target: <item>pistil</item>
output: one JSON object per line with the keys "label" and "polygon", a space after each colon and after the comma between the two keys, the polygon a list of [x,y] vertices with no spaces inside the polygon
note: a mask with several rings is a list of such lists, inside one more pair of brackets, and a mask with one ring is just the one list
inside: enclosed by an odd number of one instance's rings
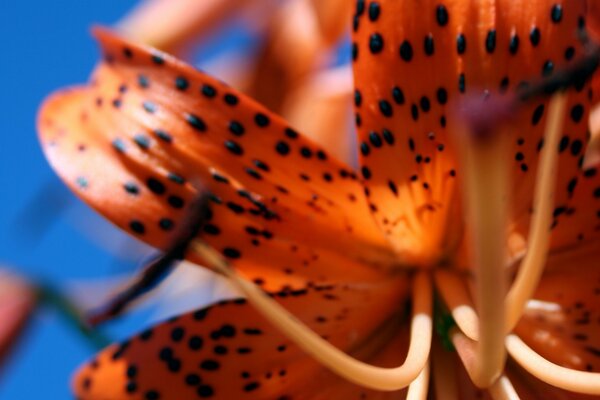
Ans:
{"label": "pistil", "polygon": [[476,352],[466,365],[469,374],[476,387],[489,388],[499,377],[504,367],[506,352],[503,345],[504,337],[505,312],[504,301],[506,285],[506,274],[505,263],[506,249],[505,242],[507,222],[507,197],[508,191],[506,133],[492,124],[482,123],[480,113],[488,110],[485,99],[468,105],[466,125],[456,131],[466,133],[458,138],[460,142],[458,148],[462,150],[461,158],[464,177],[463,190],[467,208],[467,225],[474,245],[471,257],[474,268],[476,281],[475,289],[477,309],[479,317],[479,340],[476,344]]}

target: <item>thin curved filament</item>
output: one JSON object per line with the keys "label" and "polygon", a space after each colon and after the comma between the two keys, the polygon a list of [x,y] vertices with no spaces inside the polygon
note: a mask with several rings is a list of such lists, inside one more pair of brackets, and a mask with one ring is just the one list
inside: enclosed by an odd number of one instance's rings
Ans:
{"label": "thin curved filament", "polygon": [[543,381],[553,386],[566,390],[579,393],[593,395],[600,395],[600,373],[586,372],[572,369],[560,366],[549,361],[533,350],[517,336],[512,334],[507,336],[506,341],[506,346],[509,353],[522,367],[534,376]]}
{"label": "thin curved filament", "polygon": [[339,350],[298,320],[282,306],[268,296],[257,286],[238,275],[218,252],[201,241],[196,240],[191,245],[191,249],[203,257],[214,268],[229,279],[246,296],[248,300],[266,319],[299,347],[333,372],[353,383],[376,390],[393,391],[403,389],[417,379],[427,364],[429,356],[432,336],[432,294],[431,279],[425,271],[415,274],[413,288],[413,314],[411,323],[410,344],[405,363],[398,368],[386,368],[376,367],[360,361]]}
{"label": "thin curved filament", "polygon": [[476,344],[476,355],[469,364],[469,374],[476,387],[488,388],[498,379],[504,367],[506,352],[503,345],[504,337],[505,310],[504,303],[506,285],[505,254],[505,241],[508,180],[505,164],[507,154],[506,147],[505,132],[500,131],[486,132],[481,135],[474,132],[466,131],[463,137],[463,166],[465,177],[463,189],[468,209],[468,224],[474,245],[472,260],[476,276],[475,295],[479,320],[479,340]]}
{"label": "thin curved filament", "polygon": [[479,330],[477,314],[472,305],[472,302],[466,287],[460,277],[451,272],[443,270],[434,271],[434,281],[439,292],[450,311],[453,318],[463,333],[471,339],[477,341],[479,337]]}
{"label": "thin curved filament", "polygon": [[418,376],[409,386],[407,395],[406,400],[426,400],[427,398],[429,385],[430,373],[430,362],[427,362],[425,366],[422,370]]}
{"label": "thin curved filament", "polygon": [[541,277],[547,258],[550,242],[555,180],[558,161],[558,154],[556,150],[562,130],[567,100],[567,95],[562,92],[553,96],[550,102],[549,110],[544,137],[544,147],[538,169],[534,197],[534,212],[527,241],[527,250],[516,277],[506,297],[506,321],[505,325],[507,333],[511,332],[517,324],[524,311],[527,301],[532,297]]}

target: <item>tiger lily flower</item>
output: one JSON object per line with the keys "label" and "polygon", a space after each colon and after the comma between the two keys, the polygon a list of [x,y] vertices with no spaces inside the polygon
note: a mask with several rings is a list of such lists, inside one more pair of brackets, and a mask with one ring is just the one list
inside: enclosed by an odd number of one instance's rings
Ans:
{"label": "tiger lily flower", "polygon": [[[505,104],[530,83],[574,64],[586,52],[577,34],[584,30],[588,1],[423,1],[357,1],[353,25],[354,95],[360,157],[360,175],[292,128],[285,120],[230,87],[157,50],[124,41],[105,30],[95,30],[104,54],[88,85],[67,89],[47,99],[38,120],[41,142],[51,164],[75,193],[120,227],[155,247],[167,249],[189,206],[198,196],[197,179],[212,193],[210,211],[186,258],[228,277],[247,298],[223,302],[172,319],[104,350],[77,373],[73,387],[80,399],[169,399],[192,398],[249,399],[426,398],[431,373],[438,398],[468,398],[460,387],[468,375],[467,392],[477,396],[473,384],[496,398],[535,398],[521,369],[541,380],[542,392],[565,397],[565,391],[600,395],[598,300],[600,283],[598,221],[600,177],[595,166],[583,168],[588,136],[587,116],[595,98],[586,80],[550,99],[537,97],[511,108]],[[441,337],[457,349],[457,356],[432,343],[434,317],[442,320]],[[446,369],[459,359],[465,368],[459,381]],[[484,108],[470,99],[487,97]],[[441,300],[433,310],[434,291]]]}

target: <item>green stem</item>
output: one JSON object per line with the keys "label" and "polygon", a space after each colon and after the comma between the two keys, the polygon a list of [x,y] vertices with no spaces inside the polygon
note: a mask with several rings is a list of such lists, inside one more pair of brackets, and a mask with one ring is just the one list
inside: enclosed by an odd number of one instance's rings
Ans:
{"label": "green stem", "polygon": [[39,284],[38,288],[38,296],[40,303],[48,305],[54,308],[70,326],[76,329],[92,346],[95,350],[99,350],[114,342],[97,330],[90,328],[84,320],[82,311],[67,297],[57,290],[48,284]]}

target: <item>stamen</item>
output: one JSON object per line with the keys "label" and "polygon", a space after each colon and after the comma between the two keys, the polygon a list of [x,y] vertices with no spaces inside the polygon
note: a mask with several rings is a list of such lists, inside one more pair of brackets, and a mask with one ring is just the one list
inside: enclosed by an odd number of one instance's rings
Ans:
{"label": "stamen", "polygon": [[191,203],[187,217],[173,239],[169,248],[161,255],[145,265],[141,273],[125,286],[106,304],[89,314],[87,320],[90,325],[95,326],[119,315],[136,300],[148,292],[152,290],[168,276],[185,253],[191,241],[198,233],[204,221],[204,217],[208,211],[208,195],[204,194]]}
{"label": "stamen", "polygon": [[507,158],[506,143],[507,135],[485,124],[474,125],[470,120],[471,125],[465,133],[459,146],[463,151],[464,194],[468,211],[468,226],[474,244],[472,258],[476,279],[475,293],[478,314],[480,319],[479,326],[479,340],[476,344],[477,350],[470,369],[470,376],[475,385],[482,388],[488,388],[498,378],[503,370],[506,354],[503,344],[505,316],[504,303],[506,280],[505,258],[506,254],[505,238],[508,183],[506,163]]}
{"label": "stamen", "polygon": [[515,326],[523,313],[527,301],[532,297],[541,277],[546,262],[550,244],[552,215],[554,199],[554,189],[558,158],[557,147],[562,130],[565,112],[567,97],[563,92],[553,96],[550,102],[549,111],[544,138],[545,145],[538,168],[533,207],[534,213],[527,242],[527,251],[519,269],[515,280],[506,298],[506,331],[510,332]]}
{"label": "stamen", "polygon": [[585,372],[571,369],[557,365],[547,360],[533,350],[522,341],[518,336],[511,334],[506,339],[506,346],[510,355],[526,370],[535,377],[553,386],[566,390],[578,393],[593,395],[600,395],[600,373]]}
{"label": "stamen", "polygon": [[439,341],[434,340],[432,347],[433,379],[434,389],[436,399],[455,400],[459,400],[459,392],[456,377],[454,373],[455,364],[451,358],[451,353],[443,349]]}
{"label": "stamen", "polygon": [[[531,374],[542,381],[559,388],[578,393],[596,395],[600,395],[600,373],[585,372],[567,368],[555,364],[547,360],[533,350],[517,336],[512,334],[506,337],[505,345],[511,357],[515,360],[526,370]],[[452,341],[470,376],[475,356],[475,342],[467,337],[456,329],[451,334]],[[457,327],[461,327],[461,321],[456,319]]]}
{"label": "stamen", "polygon": [[488,390],[493,400],[520,400],[520,398],[509,379],[503,374]]}
{"label": "stamen", "polygon": [[199,240],[194,240],[190,248],[205,259],[206,263],[230,279],[241,292],[247,296],[248,300],[265,318],[298,346],[330,370],[353,383],[376,390],[394,391],[405,388],[420,375],[428,360],[432,335],[432,293],[431,280],[426,272],[420,272],[415,275],[413,289],[413,312],[410,337],[410,345],[404,365],[396,368],[380,368],[361,362],[339,350],[295,318],[285,308],[268,296],[255,285],[237,274],[217,251]]}
{"label": "stamen", "polygon": [[429,385],[430,371],[430,362],[427,362],[422,370],[418,376],[409,386],[407,395],[406,400],[426,400],[427,398]]}
{"label": "stamen", "polygon": [[434,274],[435,284],[445,303],[449,309],[456,323],[464,334],[471,339],[477,341],[479,337],[478,317],[474,309],[466,287],[460,277],[450,271],[438,270]]}

